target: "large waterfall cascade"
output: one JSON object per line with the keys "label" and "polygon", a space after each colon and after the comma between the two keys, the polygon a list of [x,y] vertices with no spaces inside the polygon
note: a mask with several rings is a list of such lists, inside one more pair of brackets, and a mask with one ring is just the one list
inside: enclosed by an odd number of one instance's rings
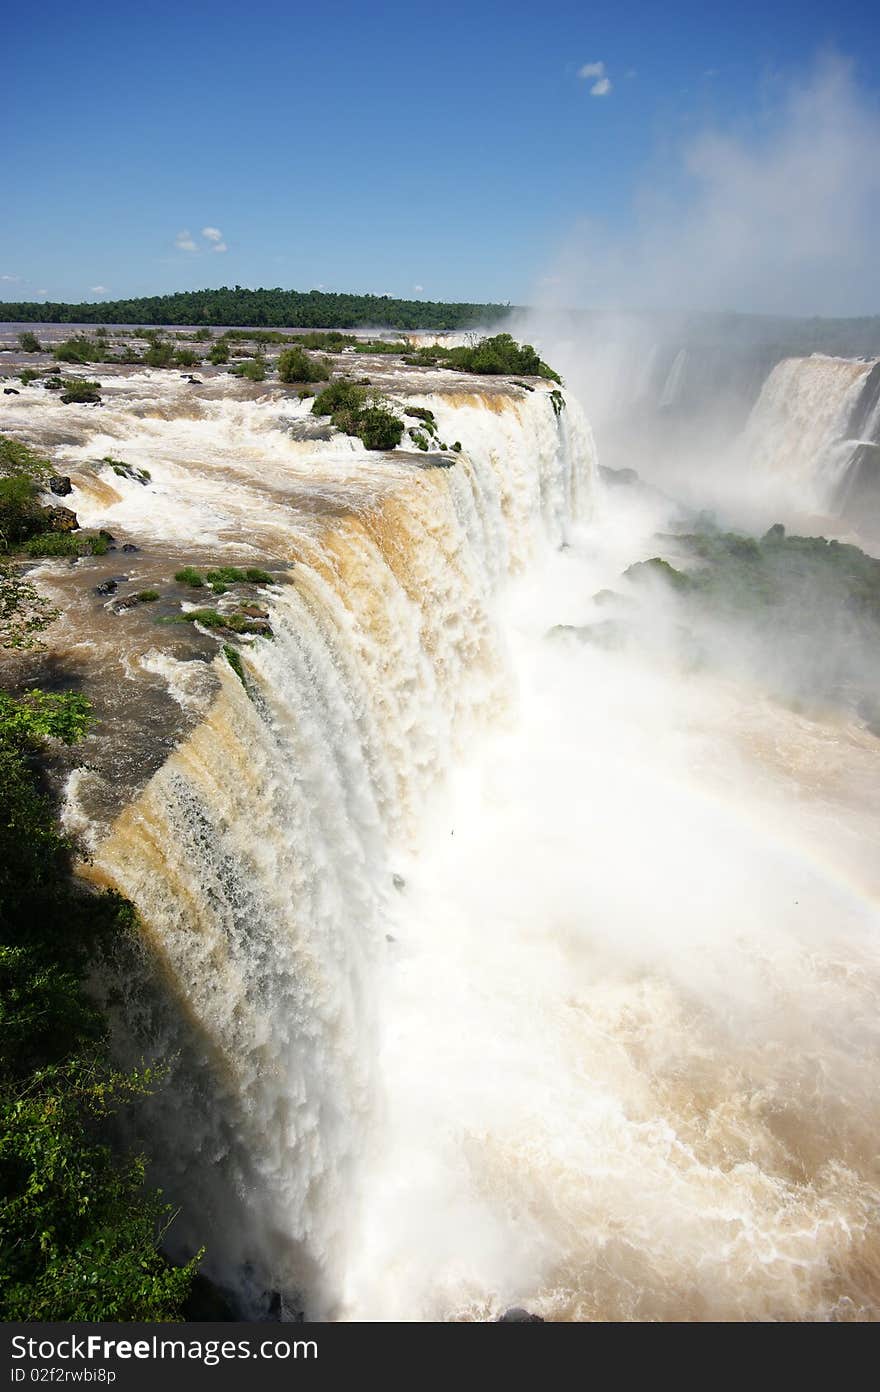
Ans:
{"label": "large waterfall cascade", "polygon": [[[595,465],[590,431],[573,399],[558,413],[545,389],[430,390],[430,374],[403,374],[404,384],[429,388],[411,400],[434,411],[440,437],[462,442],[459,456],[371,455],[346,437],[297,439],[309,425],[308,406],[288,399],[193,398],[155,373],[125,379],[97,428],[64,450],[81,524],[127,530],[141,545],[219,557],[251,548],[286,560],[286,582],[266,592],[274,637],[242,650],[247,689],[218,655],[213,686],[194,684],[184,663],[156,649],[127,655],[129,675],[158,674],[199,718],[106,833],[89,824],[89,774],[71,778],[68,817],[93,842],[89,874],[132,898],[141,914],[148,964],[174,1006],[161,1013],[159,1052],[179,1059],[153,1111],[164,1157],[159,1175],[185,1211],[174,1232],[179,1243],[211,1233],[209,1271],[239,1290],[276,1288],[320,1314],[332,1311],[359,1211],[359,1168],[381,1097],[375,1074],[376,974],[388,949],[385,930],[396,859],[417,841],[424,801],[476,734],[501,717],[509,701],[509,663],[496,615],[498,588],[566,536],[594,502]],[[157,1029],[156,1007],[137,980],[126,989],[127,1025],[144,1017],[135,1048]],[[148,489],[88,464],[105,455],[151,471]],[[51,439],[53,407],[42,400],[29,418]]]}
{"label": "large waterfall cascade", "polygon": [[[181,1252],[206,1242],[209,1272],[255,1315],[278,1290],[285,1309],[331,1319],[489,1319],[516,1303],[552,1318],[865,1318],[878,1309],[880,1182],[876,1169],[878,1014],[876,833],[880,768],[875,737],[855,718],[822,719],[772,701],[759,681],[681,668],[671,656],[678,620],[657,597],[634,644],[619,650],[546,635],[556,626],[605,621],[601,598],[633,561],[653,556],[671,518],[663,496],[601,489],[589,428],[571,396],[558,418],[547,390],[387,370],[384,389],[435,411],[441,440],[462,442],[461,455],[376,454],[314,428],[305,403],[215,379],[197,393],[159,373],[136,373],[112,383],[101,412],[59,406],[33,387],[3,405],[14,430],[53,447],[81,520],[141,546],[126,564],[131,583],[160,583],[183,561],[268,565],[280,582],[260,590],[275,636],[243,645],[244,686],[210,637],[115,613],[69,571],[46,565],[40,580],[67,600],[54,649],[112,716],[112,759],[93,743],[68,785],[68,819],[90,842],[92,875],[131,896],[143,916],[141,955],[120,982],[120,1038],[165,1058],[170,1072],[146,1119],[158,1179],[181,1209],[172,1234]],[[813,420],[801,390],[816,364],[768,381],[762,413]],[[837,370],[817,402],[833,435],[840,401],[869,380],[865,364]],[[108,456],[152,471],[148,488],[95,463]]]}

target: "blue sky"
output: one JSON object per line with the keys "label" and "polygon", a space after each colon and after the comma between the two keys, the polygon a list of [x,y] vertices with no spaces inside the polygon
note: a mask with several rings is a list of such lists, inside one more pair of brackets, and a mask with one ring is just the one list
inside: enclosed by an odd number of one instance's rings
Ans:
{"label": "blue sky", "polygon": [[536,296],[578,226],[599,226],[606,241],[625,238],[651,190],[673,190],[683,177],[680,150],[701,132],[719,128],[751,148],[759,145],[785,84],[808,72],[823,49],[851,57],[860,102],[873,102],[880,71],[880,22],[876,3],[655,3],[459,4],[260,3],[63,4],[41,0],[4,17],[5,213],[0,239],[0,297],[82,299],[228,284],[343,289],[419,297],[523,302]]}

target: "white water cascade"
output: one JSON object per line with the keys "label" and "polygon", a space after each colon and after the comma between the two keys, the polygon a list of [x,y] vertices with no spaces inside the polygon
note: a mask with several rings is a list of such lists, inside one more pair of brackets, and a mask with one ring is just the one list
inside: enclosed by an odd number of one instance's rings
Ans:
{"label": "white water cascade", "polygon": [[[219,660],[220,690],[203,719],[96,845],[90,874],[117,887],[138,905],[148,949],[185,1028],[168,1012],[161,1052],[184,1054],[153,1113],[169,1156],[160,1176],[185,1210],[174,1231],[178,1242],[210,1233],[209,1269],[241,1294],[274,1287],[323,1317],[336,1311],[350,1247],[360,1220],[361,1168],[382,1099],[376,1072],[376,979],[390,947],[385,938],[396,863],[417,843],[425,799],[481,729],[502,715],[510,700],[508,660],[496,615],[498,587],[562,541],[593,504],[595,467],[590,432],[573,401],[558,416],[544,391],[517,400],[505,393],[425,395],[442,435],[465,443],[454,466],[423,468],[382,460],[385,479],[368,488],[377,460],[345,443],[342,461],[327,452],[291,445],[254,409],[222,403],[223,432],[165,410],[146,422],[121,415],[112,424],[130,462],[152,461],[153,489],[120,488],[117,503],[83,484],[74,498],[89,523],[139,520],[157,538],[178,536],[199,511],[216,543],[266,534],[283,547],[285,519],[271,493],[291,467],[301,470],[311,491],[348,488],[353,505],[318,521],[292,513],[286,543],[294,569],[270,605],[274,638],[244,653],[247,689]],[[126,1001],[129,1020],[154,1008],[134,988]],[[199,467],[189,463],[197,436],[202,449]],[[96,454],[93,437],[79,455]]]}
{"label": "white water cascade", "polygon": [[849,422],[873,362],[815,355],[808,358],[793,358],[782,361],[769,374],[743,432],[741,455],[747,462],[751,485],[770,495],[774,491],[798,500],[802,508],[819,512],[833,512],[835,497],[852,458],[856,443],[848,435]]}
{"label": "white water cascade", "polygon": [[[396,390],[435,413],[440,436],[462,453],[370,455],[342,437],[306,436],[308,405],[232,385],[195,395],[155,373],[115,382],[102,411],[59,406],[31,387],[4,407],[24,435],[52,439],[81,521],[138,536],[131,584],[174,573],[186,543],[196,561],[274,558],[287,582],[261,590],[275,635],[241,647],[246,687],[223,658],[184,662],[162,648],[159,629],[138,649],[132,618],[96,611],[93,593],[71,606],[67,650],[105,668],[128,641],[118,681],[166,681],[190,722],[175,748],[108,826],[87,816],[88,769],[71,779],[71,819],[91,836],[92,874],[130,896],[141,911],[144,963],[122,984],[121,1031],[170,1062],[147,1119],[156,1178],[180,1209],[171,1237],[181,1252],[207,1245],[207,1271],[255,1314],[271,1290],[314,1319],[492,1319],[517,1304],[551,1319],[865,1319],[880,1309],[880,1181],[877,1165],[880,969],[876,843],[880,765],[876,736],[854,715],[816,715],[771,698],[758,673],[681,664],[681,617],[658,592],[622,648],[549,631],[606,622],[608,589],[627,595],[626,567],[655,554],[671,513],[662,495],[599,485],[590,432],[573,399],[557,417],[549,393],[401,374]],[[91,463],[108,455],[152,471],[148,488]],[[831,432],[847,374],[833,372],[833,406],[815,396]]]}

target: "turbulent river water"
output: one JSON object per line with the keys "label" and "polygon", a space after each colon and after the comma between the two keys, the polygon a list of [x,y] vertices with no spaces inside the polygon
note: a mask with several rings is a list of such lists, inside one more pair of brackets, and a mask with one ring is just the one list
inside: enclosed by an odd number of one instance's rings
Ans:
{"label": "turbulent river water", "polygon": [[[137,583],[167,579],[180,559],[269,562],[284,583],[262,590],[275,635],[242,648],[247,690],[211,643],[197,661],[102,605],[89,626],[80,605],[61,624],[65,660],[124,682],[168,690],[183,719],[173,750],[146,769],[121,800],[102,795],[100,764],[70,776],[67,815],[91,840],[92,874],[132,897],[143,916],[143,968],[127,981],[120,1039],[176,1059],[148,1120],[158,1176],[181,1208],[175,1242],[208,1245],[208,1271],[252,1311],[270,1289],[315,1319],[488,1319],[517,1304],[551,1319],[873,1318],[880,1307],[878,1091],[880,743],[859,720],[780,705],[755,671],[684,670],[675,648],[675,618],[658,594],[636,642],[610,649],[547,633],[600,615],[595,595],[650,555],[673,510],[661,495],[603,487],[590,430],[572,396],[558,416],[548,392],[388,372],[385,389],[434,410],[441,438],[464,447],[448,468],[435,455],[370,455],[344,438],[316,439],[297,399],[215,383],[196,393],[159,372],[120,378],[100,409],[53,406],[35,387],[4,406],[3,427],[53,448],[81,521],[138,543]],[[791,478],[798,413],[778,382],[790,426],[751,424]],[[152,472],[144,487],[94,465],[107,454]],[[48,565],[43,582],[65,593],[71,577]]]}

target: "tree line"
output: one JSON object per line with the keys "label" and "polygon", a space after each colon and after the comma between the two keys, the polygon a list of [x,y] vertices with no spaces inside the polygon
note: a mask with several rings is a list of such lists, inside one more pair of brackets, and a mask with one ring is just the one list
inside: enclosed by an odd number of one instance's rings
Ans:
{"label": "tree line", "polygon": [[454,331],[497,323],[513,312],[510,304],[451,303],[397,299],[385,296],[275,289],[247,289],[237,286],[139,298],[74,304],[49,301],[0,303],[0,321],[17,322],[272,327],[292,326],[337,329],[379,326],[411,331],[422,330]]}

